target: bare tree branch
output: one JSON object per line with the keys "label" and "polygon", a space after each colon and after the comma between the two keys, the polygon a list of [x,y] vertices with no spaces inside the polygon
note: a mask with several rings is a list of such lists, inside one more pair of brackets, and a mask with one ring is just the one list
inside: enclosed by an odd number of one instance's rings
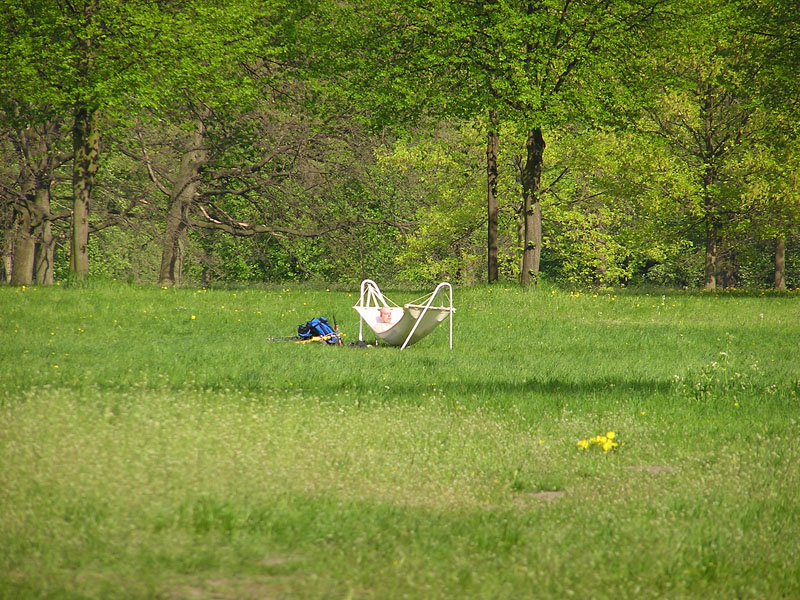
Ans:
{"label": "bare tree branch", "polygon": [[302,230],[289,227],[260,224],[253,224],[236,221],[226,215],[221,219],[213,217],[202,204],[196,207],[202,212],[204,219],[191,219],[191,225],[201,229],[220,230],[239,237],[254,237],[258,235],[270,235],[280,238],[314,238],[323,236],[336,231],[346,229],[358,225],[383,225],[403,230],[414,225],[414,223],[396,222],[384,219],[355,219],[336,223],[313,230]]}

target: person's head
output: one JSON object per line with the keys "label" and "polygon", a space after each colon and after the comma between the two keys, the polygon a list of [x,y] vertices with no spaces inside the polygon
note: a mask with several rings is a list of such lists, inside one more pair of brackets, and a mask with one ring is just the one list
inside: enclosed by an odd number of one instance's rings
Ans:
{"label": "person's head", "polygon": [[381,321],[385,323],[390,323],[392,318],[391,309],[388,307],[385,306],[381,307],[379,312]]}

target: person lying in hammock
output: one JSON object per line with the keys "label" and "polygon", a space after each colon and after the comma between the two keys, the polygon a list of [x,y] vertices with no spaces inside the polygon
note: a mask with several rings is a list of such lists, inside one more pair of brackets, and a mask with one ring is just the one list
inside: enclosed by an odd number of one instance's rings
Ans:
{"label": "person lying in hammock", "polygon": [[382,306],[380,309],[378,318],[376,323],[373,327],[374,331],[379,333],[387,330],[394,326],[392,311],[388,306]]}

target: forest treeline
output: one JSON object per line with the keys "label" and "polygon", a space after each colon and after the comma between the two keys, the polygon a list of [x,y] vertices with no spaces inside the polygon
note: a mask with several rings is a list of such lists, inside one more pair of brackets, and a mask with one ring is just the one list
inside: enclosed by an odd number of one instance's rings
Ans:
{"label": "forest treeline", "polygon": [[540,277],[578,285],[655,284],[706,288],[800,286],[800,206],[798,122],[800,111],[800,5],[794,0],[343,0],[337,3],[308,0],[0,0],[0,220],[3,278],[13,284],[45,284],[94,276],[167,284],[318,279],[349,282],[364,278],[420,282],[445,279],[462,283],[510,280],[533,286]]}

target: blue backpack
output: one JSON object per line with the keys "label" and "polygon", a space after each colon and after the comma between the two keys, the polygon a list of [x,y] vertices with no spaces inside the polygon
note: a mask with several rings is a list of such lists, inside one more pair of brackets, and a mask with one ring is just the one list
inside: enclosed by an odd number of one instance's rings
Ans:
{"label": "blue backpack", "polygon": [[302,340],[310,340],[315,337],[320,338],[320,341],[324,341],[329,344],[339,344],[339,337],[337,333],[331,326],[325,317],[320,316],[305,323],[298,327],[298,337]]}

